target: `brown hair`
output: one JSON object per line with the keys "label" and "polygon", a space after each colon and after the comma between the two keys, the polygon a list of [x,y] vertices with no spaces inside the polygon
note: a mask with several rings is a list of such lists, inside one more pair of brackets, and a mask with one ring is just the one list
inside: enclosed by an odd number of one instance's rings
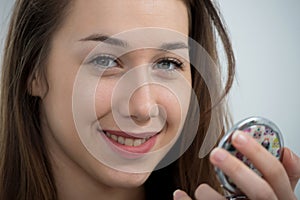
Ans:
{"label": "brown hair", "polygon": [[[0,199],[5,199],[52,200],[57,199],[55,183],[48,154],[43,141],[40,126],[39,98],[31,96],[28,86],[37,72],[45,79],[45,65],[50,46],[51,37],[61,24],[70,6],[70,0],[17,0],[14,9],[6,42],[2,70],[0,112],[0,134],[1,138],[0,174]],[[166,192],[166,199],[171,197],[174,188],[179,187],[185,190],[192,196],[195,189],[202,182],[208,183],[218,189],[212,166],[209,164],[208,157],[198,159],[198,152],[205,136],[210,119],[213,106],[210,97],[209,92],[200,74],[193,70],[193,87],[199,100],[201,119],[196,137],[192,144],[181,158],[166,168],[156,171],[150,176],[145,185],[148,198],[151,199],[151,190],[158,190]],[[219,64],[216,42],[216,32],[221,39],[227,58],[227,79],[224,92],[221,96],[226,96],[232,84],[235,66],[231,44],[218,12],[210,0],[185,0],[190,13],[190,37],[197,41],[208,53],[215,62]],[[223,106],[219,113],[218,126],[224,127],[228,119]],[[163,176],[170,178],[167,185],[162,185],[167,189],[159,190]],[[160,194],[159,199],[164,195]]]}
{"label": "brown hair", "polygon": [[[190,7],[190,18],[191,26],[190,37],[197,41],[206,51],[213,60],[217,66],[220,66],[217,45],[217,37],[218,35],[223,46],[227,62],[227,79],[223,91],[218,89],[218,97],[221,99],[215,100],[219,102],[218,109],[216,106],[211,104],[211,97],[215,97],[210,94],[200,74],[195,72],[193,74],[193,88],[199,99],[199,103],[201,119],[200,121],[197,135],[192,144],[185,154],[179,159],[180,173],[180,186],[192,196],[197,186],[201,183],[207,183],[220,191],[220,185],[217,180],[212,166],[209,161],[208,155],[201,159],[198,158],[198,154],[193,151],[199,151],[208,130],[209,123],[215,124],[213,131],[222,131],[221,136],[231,121],[230,116],[227,112],[226,103],[222,102],[223,98],[227,95],[233,83],[235,71],[235,59],[231,43],[222,20],[220,12],[213,4],[211,0],[187,0]],[[221,69],[213,69],[209,72],[212,83],[218,85],[220,77],[214,75]],[[217,109],[218,114],[216,119],[212,119],[212,109]],[[193,164],[193,166],[186,164],[188,163]],[[215,122],[211,122],[210,120],[215,120]],[[195,57],[198,55],[190,55]]]}
{"label": "brown hair", "polygon": [[0,199],[48,199],[56,199],[56,191],[47,152],[43,143],[42,135],[40,131],[40,125],[39,98],[31,96],[28,90],[28,84],[36,72],[43,76],[45,69],[44,67],[50,45],[51,37],[60,24],[66,9],[68,1],[61,0],[57,1],[53,0],[17,0],[15,4],[11,20],[5,47],[5,51],[3,59],[1,87],[1,123],[0,127],[1,143],[0,178]]}

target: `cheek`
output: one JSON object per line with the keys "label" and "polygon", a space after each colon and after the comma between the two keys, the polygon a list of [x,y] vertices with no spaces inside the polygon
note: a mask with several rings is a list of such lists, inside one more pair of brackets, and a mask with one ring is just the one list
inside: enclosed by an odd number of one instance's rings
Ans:
{"label": "cheek", "polygon": [[42,106],[43,113],[42,119],[45,123],[42,123],[42,130],[46,145],[48,150],[51,154],[55,160],[59,160],[59,162],[71,164],[68,166],[73,166],[73,161],[80,163],[82,157],[83,162],[89,158],[88,154],[84,147],[81,143],[75,124],[73,116],[72,105],[72,80],[70,83],[66,82],[59,86],[57,81],[56,84],[49,83],[50,89],[45,99],[43,99]]}
{"label": "cheek", "polygon": [[115,81],[111,80],[101,80],[97,86],[95,92],[94,99],[95,97],[95,110],[97,118],[102,117],[110,113],[111,111],[111,104],[113,93],[113,92],[115,85]]}
{"label": "cheek", "polygon": [[175,83],[170,84],[162,90],[157,92],[159,94],[159,101],[166,109],[168,116],[168,121],[175,123],[175,124],[177,128],[182,126],[186,118],[188,110],[190,103],[191,95],[195,95],[194,93],[192,94],[192,89],[190,85],[190,80],[188,74],[187,75],[183,77],[184,78]]}
{"label": "cheek", "polygon": [[50,77],[48,82],[49,86],[48,92],[46,96],[43,100],[41,105],[43,112],[43,119],[45,123],[43,125],[44,130],[43,131],[49,141],[51,140],[50,135],[54,138],[60,143],[66,145],[74,143],[78,143],[78,136],[75,127],[72,108],[72,94],[74,79],[70,76],[66,78],[63,73],[58,73],[54,76]]}
{"label": "cheek", "polygon": [[[45,98],[44,97],[43,102],[42,104],[45,110],[47,119],[51,121],[55,121],[53,125],[58,124],[59,127],[69,127],[64,124],[69,124],[67,125],[73,124],[72,109],[72,98],[73,80],[71,79],[67,80],[63,78],[61,79],[59,78],[59,74],[56,79],[48,81],[49,85],[49,89],[47,94]],[[66,81],[61,81],[64,80]]]}
{"label": "cheek", "polygon": [[53,47],[53,51],[50,52],[49,56],[47,68],[47,74],[46,74],[48,86],[48,90],[44,99],[43,100],[43,104],[45,111],[46,116],[49,120],[53,121],[53,125],[64,128],[71,127],[72,124],[74,124],[73,120],[72,107],[72,99],[74,84],[76,79],[76,75],[79,67],[77,63],[74,63],[73,59],[70,58],[69,54],[61,53],[62,49],[54,45]]}
{"label": "cheek", "polygon": [[182,128],[185,121],[186,113],[187,111],[186,102],[184,102],[189,100],[181,97],[179,93],[174,93],[176,92],[166,88],[163,89],[161,88],[156,91],[158,95],[157,102],[164,110],[166,114],[166,133],[162,139],[161,143],[163,146],[170,143],[170,141],[177,138],[181,133],[181,128]]}
{"label": "cheek", "polygon": [[169,91],[166,91],[162,90],[158,92],[159,95],[157,103],[163,108],[167,118],[167,122],[169,123],[169,126],[178,126],[180,121],[181,121],[182,115],[182,109],[183,109],[181,105],[180,100],[176,95]]}

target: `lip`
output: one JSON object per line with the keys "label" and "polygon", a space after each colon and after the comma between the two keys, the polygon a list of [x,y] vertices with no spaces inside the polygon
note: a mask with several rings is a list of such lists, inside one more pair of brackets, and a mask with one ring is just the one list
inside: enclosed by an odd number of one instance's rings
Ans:
{"label": "lip", "polygon": [[149,138],[154,136],[159,133],[157,132],[151,132],[135,133],[131,133],[113,130],[103,130],[103,132],[105,132],[118,136],[126,137],[127,138],[140,139]]}
{"label": "lip", "polygon": [[[138,134],[132,134],[128,134],[124,132],[111,130],[97,130],[100,134],[112,149],[112,150],[116,152],[123,157],[131,159],[135,159],[139,158],[143,156],[147,153],[151,151],[151,150],[155,144],[158,136],[160,132],[150,132]],[[138,139],[149,138],[146,142],[138,146],[129,146],[123,145],[106,136],[105,133],[106,132],[117,136],[121,136],[127,138]],[[136,137],[137,135],[140,137]]]}

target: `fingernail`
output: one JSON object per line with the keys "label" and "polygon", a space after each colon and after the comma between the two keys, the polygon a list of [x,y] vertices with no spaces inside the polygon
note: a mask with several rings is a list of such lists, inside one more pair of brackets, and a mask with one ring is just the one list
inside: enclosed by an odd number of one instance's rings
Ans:
{"label": "fingernail", "polygon": [[289,149],[291,160],[295,160],[295,156],[293,152],[290,150]]}
{"label": "fingernail", "polygon": [[243,132],[239,131],[235,131],[232,136],[232,140],[235,141],[236,144],[243,145],[247,143],[248,142],[248,138],[245,136]]}
{"label": "fingernail", "polygon": [[217,162],[222,162],[227,156],[226,152],[224,152],[226,151],[219,148],[215,148],[211,153],[211,157]]}
{"label": "fingernail", "polygon": [[186,196],[185,192],[182,191],[178,189],[179,190],[176,190],[173,194],[174,200],[180,200],[186,197]]}

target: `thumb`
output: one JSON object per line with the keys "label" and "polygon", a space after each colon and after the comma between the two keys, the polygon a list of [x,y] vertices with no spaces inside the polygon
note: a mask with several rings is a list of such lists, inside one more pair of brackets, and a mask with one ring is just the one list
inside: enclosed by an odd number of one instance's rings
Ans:
{"label": "thumb", "polygon": [[173,194],[174,200],[192,200],[184,191],[180,190],[176,190]]}
{"label": "thumb", "polygon": [[288,148],[284,148],[283,156],[283,160],[282,162],[285,169],[289,178],[291,185],[292,189],[294,190],[300,178],[300,158],[289,149]]}

